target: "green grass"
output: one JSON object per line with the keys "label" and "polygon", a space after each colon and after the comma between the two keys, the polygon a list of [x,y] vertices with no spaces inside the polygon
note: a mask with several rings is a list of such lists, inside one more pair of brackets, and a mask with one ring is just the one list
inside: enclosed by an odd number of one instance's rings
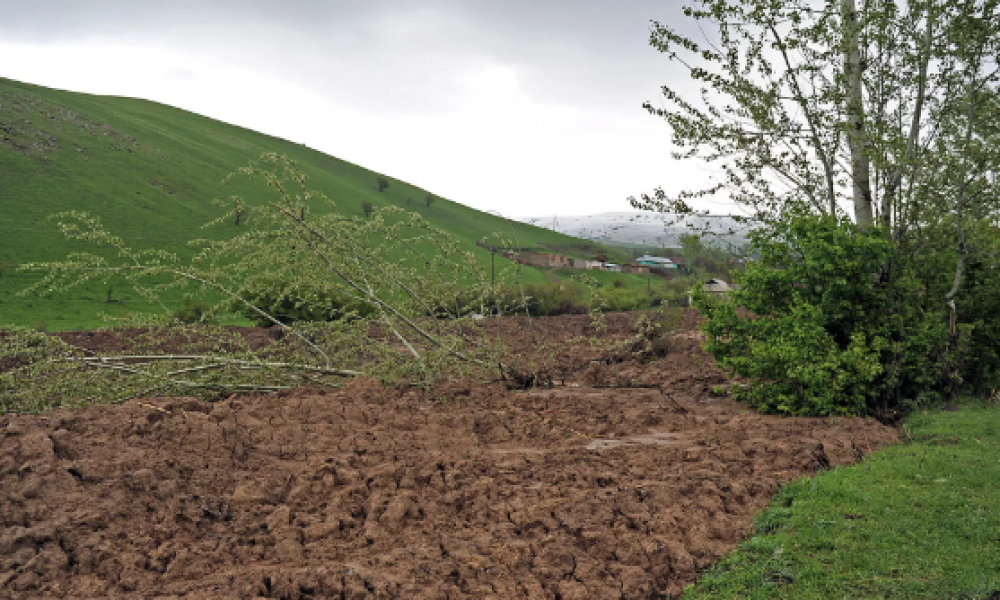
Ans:
{"label": "green grass", "polygon": [[[14,324],[45,327],[50,330],[84,329],[102,325],[101,312],[116,314],[131,310],[158,310],[121,285],[116,285],[109,304],[106,284],[96,284],[54,297],[19,297],[15,294],[36,279],[37,275],[16,271],[18,263],[58,260],[85,247],[65,241],[48,218],[53,213],[72,209],[86,211],[102,218],[106,226],[136,248],[164,248],[188,257],[187,241],[195,237],[225,236],[238,231],[234,223],[206,232],[199,227],[225,212],[211,200],[241,194],[251,205],[274,199],[264,185],[241,180],[222,185],[223,177],[267,151],[292,157],[310,177],[310,186],[334,198],[341,213],[363,215],[362,202],[371,202],[374,207],[397,206],[421,213],[427,221],[458,239],[463,247],[477,251],[477,265],[489,269],[490,255],[474,243],[495,233],[518,242],[522,248],[553,251],[581,257],[607,252],[621,260],[622,254],[596,244],[530,225],[514,223],[440,197],[429,208],[423,201],[428,191],[389,177],[390,187],[381,194],[376,187],[376,173],[297,144],[156,103],[136,99],[98,96],[54,90],[0,78],[0,326]],[[525,281],[545,281],[548,277],[534,268],[523,268]],[[183,291],[164,299],[172,306],[181,304]]]}
{"label": "green grass", "polygon": [[696,598],[924,598],[945,599],[1000,598],[1000,406],[969,403],[957,412],[927,411],[912,415],[902,431],[910,442],[875,453],[856,465],[830,471],[789,484],[780,491],[770,507],[758,517],[757,534],[741,544],[738,550],[711,568],[684,598],[690,600]]}

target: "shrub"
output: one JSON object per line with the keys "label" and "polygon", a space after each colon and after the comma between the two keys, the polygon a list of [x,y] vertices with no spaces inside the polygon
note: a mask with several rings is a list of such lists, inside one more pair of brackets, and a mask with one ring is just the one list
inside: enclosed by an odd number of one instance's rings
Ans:
{"label": "shrub", "polygon": [[588,310],[587,304],[584,300],[583,291],[579,285],[566,282],[553,282],[551,283],[528,283],[524,288],[526,306],[530,314],[534,316],[554,316],[564,314],[585,314]]}
{"label": "shrub", "polygon": [[[921,285],[884,231],[877,228],[865,231],[848,222],[829,217],[795,216],[750,235],[761,259],[749,263],[728,301],[715,299],[696,288],[694,303],[705,315],[706,348],[721,364],[750,382],[733,393],[765,412],[805,415],[858,414],[893,411],[906,401],[932,394],[940,382],[940,363],[934,361],[947,355],[947,335],[941,310],[921,305]],[[887,283],[879,277],[884,265],[892,265],[893,280]]]}
{"label": "shrub", "polygon": [[269,314],[283,323],[287,324],[304,321],[333,321],[372,314],[373,308],[369,304],[347,297],[341,292],[313,281],[306,281],[289,278],[267,277],[259,277],[250,281],[239,294],[242,301],[234,301],[233,310],[254,321],[256,325],[264,327],[272,325],[272,321],[250,307],[247,303]]}
{"label": "shrub", "polygon": [[211,321],[211,307],[204,303],[196,301],[191,295],[185,295],[182,306],[174,310],[171,314],[172,317],[183,323],[191,324]]}
{"label": "shrub", "polygon": [[979,239],[973,239],[980,251],[967,259],[965,274],[958,303],[960,321],[971,325],[968,354],[965,361],[965,380],[976,394],[981,394],[988,389],[1000,387],[1000,300],[1000,271],[997,267],[997,257],[1000,253],[1000,243],[994,231],[988,231]]}

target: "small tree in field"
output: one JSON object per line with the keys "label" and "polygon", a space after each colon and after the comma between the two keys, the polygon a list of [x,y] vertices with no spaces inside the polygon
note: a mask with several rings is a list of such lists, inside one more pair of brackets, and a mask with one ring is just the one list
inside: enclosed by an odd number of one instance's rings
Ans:
{"label": "small tree in field", "polygon": [[428,193],[425,197],[425,202],[427,207],[429,207],[434,203],[436,199],[434,195]]}
{"label": "small tree in field", "polygon": [[244,218],[246,214],[246,204],[241,198],[237,197],[234,200],[234,211],[235,225],[238,226],[242,223]]}
{"label": "small tree in field", "polygon": [[371,216],[373,212],[373,204],[369,201],[364,201],[362,204],[362,209],[366,217],[367,218]]}
{"label": "small tree in field", "polygon": [[382,192],[389,187],[389,181],[383,176],[377,176],[377,182],[378,192]]}

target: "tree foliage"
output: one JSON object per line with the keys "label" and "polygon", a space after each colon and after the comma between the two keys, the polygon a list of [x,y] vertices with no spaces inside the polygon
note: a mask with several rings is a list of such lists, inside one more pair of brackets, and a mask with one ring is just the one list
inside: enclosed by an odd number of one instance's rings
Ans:
{"label": "tree foliage", "polygon": [[854,0],[841,0],[820,5],[800,0],[787,2],[708,0],[683,9],[705,34],[704,40],[683,35],[654,21],[649,43],[688,72],[695,94],[680,86],[663,86],[663,106],[646,103],[646,109],[669,124],[678,159],[696,159],[714,163],[722,177],[706,188],[670,196],[661,189],[634,202],[638,206],[686,214],[696,212],[691,202],[724,192],[747,212],[741,217],[763,223],[779,219],[793,206],[824,214],[838,214],[846,207],[862,227],[877,221],[902,234],[931,209],[955,210],[975,195],[979,205],[997,201],[996,192],[987,185],[995,171],[997,149],[988,145],[986,128],[996,117],[997,57],[1000,51],[996,0],[984,0],[956,3],[871,1],[856,5]]}
{"label": "tree foliage", "polygon": [[[706,306],[710,348],[723,362],[754,381],[746,394],[760,407],[784,412],[819,413],[881,409],[939,392],[949,394],[970,377],[986,380],[996,376],[996,353],[990,341],[998,313],[987,314],[1000,276],[992,269],[1000,194],[996,183],[1000,154],[996,126],[1000,93],[1000,11],[997,0],[942,1],[844,0],[829,3],[705,0],[683,9],[698,25],[702,38],[688,36],[654,21],[649,42],[690,75],[687,84],[663,86],[663,104],[644,107],[669,125],[678,158],[710,162],[720,175],[707,186],[670,195],[661,188],[632,202],[637,207],[691,216],[701,200],[724,195],[738,207],[736,218],[761,228],[754,239],[762,258],[748,270],[731,306]],[[809,265],[808,271],[789,259],[793,247]]]}
{"label": "tree foliage", "polygon": [[[913,298],[921,292],[921,284],[882,228],[863,229],[851,222],[831,216],[797,215],[751,235],[760,258],[747,265],[738,288],[730,293],[729,301],[720,301],[698,293],[694,302],[706,315],[707,350],[723,365],[750,382],[740,395],[758,408],[770,412],[811,415],[892,413],[903,398],[923,400],[936,394],[935,377],[949,351],[943,306],[926,306]],[[895,285],[886,285],[872,276],[887,261],[893,263],[897,276]]]}
{"label": "tree foliage", "polygon": [[[59,292],[90,281],[124,280],[154,303],[166,289],[180,288],[188,291],[198,310],[180,314],[137,315],[119,325],[131,327],[133,347],[126,355],[92,356],[55,338],[42,338],[27,330],[8,334],[0,360],[24,366],[0,374],[0,410],[39,410],[53,406],[119,399],[144,393],[213,395],[250,390],[270,391],[301,385],[336,385],[339,379],[363,373],[387,380],[426,383],[448,374],[475,373],[504,378],[517,376],[498,359],[499,337],[477,334],[478,328],[462,320],[472,302],[484,307],[500,295],[496,290],[510,286],[509,273],[501,272],[495,282],[454,239],[427,224],[420,215],[392,207],[374,210],[369,220],[343,214],[332,199],[308,187],[306,175],[289,159],[270,153],[233,174],[263,182],[276,193],[273,202],[245,207],[246,215],[238,234],[221,240],[194,240],[198,254],[188,263],[166,250],[135,250],[90,215],[74,211],[54,216],[64,234],[91,247],[62,261],[27,265],[44,276],[24,293]],[[253,346],[235,330],[210,324],[235,313],[274,327],[280,341],[262,350]],[[233,204],[228,212],[206,226],[215,227],[233,218]]]}

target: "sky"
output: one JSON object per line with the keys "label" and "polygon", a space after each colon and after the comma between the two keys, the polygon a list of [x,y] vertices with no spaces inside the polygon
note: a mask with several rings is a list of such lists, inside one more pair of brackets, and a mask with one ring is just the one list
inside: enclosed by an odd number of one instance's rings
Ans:
{"label": "sky", "polygon": [[578,215],[630,209],[627,198],[662,186],[670,192],[703,185],[712,174],[704,167],[671,159],[668,126],[642,109],[643,101],[658,102],[659,86],[686,76],[648,45],[650,20],[682,25],[679,0],[501,0],[170,0],[0,0],[0,76],[59,89],[150,99],[300,143],[427,189],[442,197],[507,216]]}

